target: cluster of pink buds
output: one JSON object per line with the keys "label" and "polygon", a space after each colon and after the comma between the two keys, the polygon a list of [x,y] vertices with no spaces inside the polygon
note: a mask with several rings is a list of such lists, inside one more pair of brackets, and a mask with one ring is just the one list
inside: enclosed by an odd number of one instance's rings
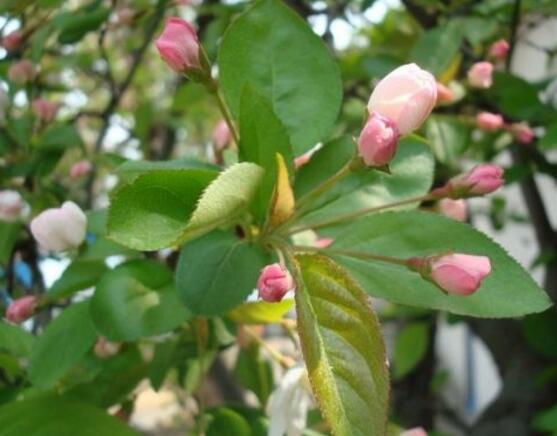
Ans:
{"label": "cluster of pink buds", "polygon": [[506,123],[501,115],[485,111],[479,113],[476,117],[476,125],[479,129],[490,132],[494,132],[505,129],[511,133],[517,142],[526,145],[531,143],[535,138],[535,134],[531,127],[526,122],[510,123]]}
{"label": "cluster of pink buds", "polygon": [[432,75],[415,64],[408,64],[395,69],[380,81],[374,89],[371,95],[367,106],[368,112],[368,119],[358,139],[358,148],[359,154],[365,164],[370,167],[385,167],[395,155],[399,137],[410,133],[420,127],[431,112],[437,101],[437,83]]}

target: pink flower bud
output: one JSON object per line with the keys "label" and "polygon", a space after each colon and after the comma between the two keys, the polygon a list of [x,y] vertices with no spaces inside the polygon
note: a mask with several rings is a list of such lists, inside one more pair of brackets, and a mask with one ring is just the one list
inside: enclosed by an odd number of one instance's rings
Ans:
{"label": "pink flower bud", "polygon": [[216,125],[213,130],[212,135],[212,139],[214,147],[216,151],[221,151],[231,142],[232,138],[231,132],[227,123],[225,120],[220,120]]}
{"label": "pink flower bud", "polygon": [[469,70],[467,74],[470,85],[475,88],[481,88],[486,89],[491,87],[492,83],[492,75],[494,67],[490,62],[483,61],[474,64]]}
{"label": "pink flower bud", "polygon": [[171,68],[177,72],[184,73],[191,69],[197,69],[201,68],[199,52],[200,48],[196,32],[185,20],[175,17],[171,17],[167,21],[163,32],[156,41],[156,46],[162,58]]}
{"label": "pink flower bud", "polygon": [[32,107],[33,111],[37,118],[46,123],[51,122],[55,118],[59,108],[58,104],[41,98],[37,98],[32,101]]}
{"label": "pink flower bud", "polygon": [[510,48],[509,43],[505,39],[501,39],[491,44],[489,51],[489,56],[497,60],[503,60],[506,58]]}
{"label": "pink flower bud", "polygon": [[34,79],[36,72],[35,67],[28,59],[24,59],[10,65],[8,72],[8,77],[11,82],[18,84],[24,84]]}
{"label": "pink flower bud", "polygon": [[405,135],[419,128],[432,111],[437,99],[437,90],[435,78],[428,72],[420,68],[415,64],[406,64],[394,70],[381,80],[374,89],[368,104],[368,110],[370,114],[374,112],[395,122],[400,134]]}
{"label": "pink flower bud", "polygon": [[451,89],[439,82],[436,83],[437,93],[437,104],[449,103],[453,102],[454,98],[455,98],[454,93]]}
{"label": "pink flower bud", "polygon": [[334,241],[333,239],[329,238],[319,238],[321,239],[317,239],[314,244],[316,248],[326,248],[330,246]]}
{"label": "pink flower bud", "polygon": [[312,150],[311,150],[299,156],[297,156],[294,160],[294,166],[296,170],[297,170],[308,163],[310,161],[314,151]]}
{"label": "pink flower bud", "polygon": [[446,185],[431,192],[433,196],[438,198],[449,197],[454,199],[479,196],[493,192],[502,186],[504,183],[503,175],[504,171],[500,166],[489,164],[481,164],[464,173],[454,177],[448,181]]}
{"label": "pink flower bud", "polygon": [[424,429],[420,427],[416,427],[405,431],[400,434],[400,436],[427,436],[427,432]]}
{"label": "pink flower bud", "polygon": [[96,342],[93,349],[94,353],[97,357],[101,359],[105,359],[109,358],[118,353],[120,349],[121,345],[118,343],[111,342],[107,340],[107,339],[103,337],[99,337]]}
{"label": "pink flower bud", "polygon": [[17,324],[21,323],[26,320],[33,315],[34,311],[37,306],[37,298],[34,296],[27,296],[14,300],[8,307],[5,315],[8,320],[12,322]]}
{"label": "pink flower bud", "polygon": [[87,175],[92,171],[93,167],[91,163],[87,160],[81,160],[72,165],[70,169],[69,176],[71,179],[75,180]]}
{"label": "pink flower bud", "polygon": [[9,52],[15,51],[19,49],[23,42],[23,34],[19,31],[15,31],[5,36],[2,40],[2,44],[3,48]]}
{"label": "pink flower bud", "polygon": [[34,237],[45,250],[59,252],[78,247],[83,242],[86,232],[87,218],[81,209],[73,202],[67,201],[59,208],[48,209],[44,211],[32,220],[30,225],[31,231]]}
{"label": "pink flower bud", "polygon": [[358,150],[360,155],[367,166],[374,167],[382,167],[388,164],[392,159],[396,152],[399,135],[396,123],[390,119],[380,115],[372,111],[358,139]]}
{"label": "pink flower bud", "polygon": [[440,199],[439,205],[439,209],[440,213],[449,218],[462,222],[466,221],[467,217],[467,204],[465,200],[461,199],[456,200],[448,198]]}
{"label": "pink flower bud", "polygon": [[294,285],[292,277],[287,269],[282,267],[279,263],[274,263],[263,268],[257,283],[257,287],[261,298],[265,301],[272,302],[276,302],[281,301],[285,294],[294,287]]}
{"label": "pink flower bud", "polygon": [[0,220],[9,222],[13,222],[17,220],[20,216],[25,204],[21,196],[17,191],[9,190],[0,191]]}
{"label": "pink flower bud", "polygon": [[519,143],[527,145],[531,143],[535,139],[535,135],[533,131],[526,122],[519,123],[514,123],[510,125],[510,130],[514,137]]}
{"label": "pink flower bud", "polygon": [[491,264],[489,258],[484,256],[477,256],[462,254],[449,254],[442,256],[429,258],[429,265],[430,271],[429,278],[442,289],[450,294],[467,296],[475,292],[480,286],[483,280],[491,271]]}
{"label": "pink flower bud", "polygon": [[478,128],[487,131],[492,131],[490,132],[496,131],[500,129],[504,126],[504,120],[501,115],[488,112],[482,112],[476,115],[476,124]]}

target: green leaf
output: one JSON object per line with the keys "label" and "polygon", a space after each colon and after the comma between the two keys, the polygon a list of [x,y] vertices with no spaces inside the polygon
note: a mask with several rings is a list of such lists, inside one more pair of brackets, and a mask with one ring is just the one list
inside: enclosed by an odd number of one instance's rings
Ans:
{"label": "green leaf", "polygon": [[229,223],[247,211],[257,191],[264,174],[263,169],[256,164],[244,162],[233,165],[223,172],[209,185],[200,198],[184,233],[181,238],[181,242],[206,233],[218,227]]}
{"label": "green leaf", "polygon": [[120,165],[116,170],[117,174],[122,181],[129,182],[135,179],[136,177],[148,172],[160,170],[170,170],[193,169],[202,169],[218,171],[219,167],[205,162],[188,159],[175,159],[177,160],[159,161],[128,161]]}
{"label": "green leaf", "polygon": [[499,25],[495,18],[472,16],[468,16],[466,17],[459,17],[454,20],[457,26],[462,26],[462,31],[465,38],[473,45],[475,45],[486,41],[492,38],[497,33]]}
{"label": "green leaf", "polygon": [[56,151],[61,151],[71,147],[80,147],[83,143],[81,138],[75,127],[73,125],[65,124],[52,124],[46,129],[36,147],[41,150]]}
{"label": "green leaf", "polygon": [[55,300],[68,297],[78,291],[94,286],[97,282],[99,278],[107,269],[103,260],[83,260],[77,259],[68,266],[61,276],[52,286],[48,291],[47,295],[50,300]]}
{"label": "green leaf", "polygon": [[223,407],[218,408],[210,411],[211,420],[210,421],[206,432],[207,436],[222,436],[226,435],[243,436],[251,436],[252,432],[248,421],[238,413],[229,408]]}
{"label": "green leaf", "polygon": [[254,392],[259,400],[260,404],[264,407],[271,392],[273,385],[273,375],[272,368],[269,362],[262,357],[258,344],[252,344],[247,348],[241,348],[239,352],[234,370],[234,374],[236,378],[242,386]]}
{"label": "green leaf", "polygon": [[385,351],[379,324],[367,297],[357,283],[352,280],[344,270],[326,257],[317,255],[298,255],[297,259],[302,276],[295,294],[299,329],[303,353],[313,390],[324,416],[331,428],[332,433],[339,436],[351,435],[372,436],[385,434],[389,399],[389,385]]}
{"label": "green leaf", "polygon": [[158,391],[162,385],[169,369],[175,364],[177,351],[179,345],[177,340],[171,339],[155,345],[154,355],[149,367],[149,380],[154,390]]}
{"label": "green leaf", "polygon": [[532,422],[532,428],[538,431],[543,433],[550,432],[554,435],[557,430],[557,404],[552,407],[547,409],[540,413],[536,414]]}
{"label": "green leaf", "polygon": [[455,117],[443,116],[429,116],[426,126],[427,136],[429,140],[436,159],[443,164],[453,165],[457,162],[461,155],[468,145],[470,137],[470,132],[469,128]]}
{"label": "green leaf", "polygon": [[13,247],[18,238],[22,225],[16,222],[10,223],[0,220],[0,264],[5,264],[8,262],[12,252]]}
{"label": "green leaf", "polygon": [[[332,189],[324,196],[325,204],[318,203],[319,208],[303,217],[303,223],[315,223],[333,219],[337,216],[353,212],[362,209],[379,206],[403,200],[425,194],[429,191],[433,180],[434,160],[426,142],[416,136],[410,136],[400,141],[397,153],[390,165],[391,169],[391,175],[373,170],[365,170],[349,176]],[[404,206],[410,208],[414,208],[417,204]]]}
{"label": "green leaf", "polygon": [[277,167],[276,154],[280,153],[285,159],[289,174],[293,174],[293,152],[289,140],[288,133],[274,113],[269,101],[250,86],[246,86],[242,94],[240,106],[240,131],[239,160],[251,162],[261,165],[265,172],[253,204],[255,215],[261,220],[265,219],[271,197],[274,189],[277,176]]}
{"label": "green leaf", "polygon": [[279,302],[272,303],[261,301],[245,303],[233,309],[227,313],[227,317],[237,323],[244,324],[264,324],[280,322],[286,313],[293,308],[293,300],[289,299],[285,299]]}
{"label": "green leaf", "polygon": [[19,401],[14,401],[0,408],[0,427],[2,436],[20,436],[25,435],[46,436],[139,436],[136,432],[117,419],[110,416],[103,410],[87,404],[68,398],[50,395]]}
{"label": "green leaf", "polygon": [[234,21],[226,33],[221,45],[218,59],[220,80],[226,97],[234,114],[239,114],[241,95],[245,85],[250,84],[270,100],[274,111],[287,129],[296,155],[301,154],[327,136],[331,131],[340,109],[342,90],[339,70],[326,46],[304,21],[288,7],[278,0],[261,0]]}
{"label": "green leaf", "polygon": [[443,310],[458,314],[482,317],[514,317],[542,311],[551,305],[546,294],[534,281],[528,273],[498,245],[483,234],[468,225],[432,213],[422,212],[386,212],[372,215],[353,223],[336,238],[331,248],[352,250],[402,258],[431,255],[452,251],[462,253],[489,256],[492,266],[492,272],[484,281],[480,289],[472,295],[466,297],[444,294],[436,287],[405,267],[389,263],[356,259],[345,256],[334,256],[337,261],[347,268],[371,295],[401,304]]}
{"label": "green leaf", "polygon": [[547,332],[557,331],[557,315],[554,310],[549,310],[542,313],[530,315],[526,317],[522,320],[522,332],[529,344],[534,349],[539,353],[551,359],[557,360],[557,336],[551,334],[547,334]]}
{"label": "green leaf", "polygon": [[18,356],[27,357],[30,353],[34,344],[35,337],[30,333],[18,326],[16,326],[0,321],[0,351],[7,351]]}
{"label": "green leaf", "polygon": [[190,170],[161,170],[149,172],[140,176],[130,184],[122,187],[112,196],[107,225],[109,237],[117,242],[132,248],[143,250],[155,250],[177,244],[188,224],[188,220],[192,214],[203,190],[215,178],[216,173],[205,170],[192,169]]}
{"label": "green leaf", "polygon": [[89,300],[73,305],[63,311],[55,320],[50,323],[42,334],[37,339],[30,358],[29,369],[29,376],[33,384],[41,388],[48,388],[54,385],[71,368],[83,357],[93,344],[96,338],[96,333],[89,314]]}
{"label": "green leaf", "polygon": [[270,260],[268,255],[259,247],[246,240],[240,240],[232,234],[220,231],[215,231],[203,237],[188,243],[182,248],[176,270],[176,287],[183,302],[194,314],[207,315],[218,315],[222,314],[243,302],[255,287],[260,271]]}
{"label": "green leaf", "polygon": [[557,122],[555,122],[549,125],[548,125],[545,133],[543,137],[538,141],[538,145],[540,149],[545,150],[551,150],[557,148]]}
{"label": "green leaf", "polygon": [[454,57],[457,55],[462,41],[462,32],[460,27],[454,23],[449,24],[429,30],[422,35],[412,50],[411,57],[413,61],[436,76],[441,75],[449,66]]}
{"label": "green leaf", "polygon": [[422,360],[427,350],[429,340],[427,323],[421,322],[416,322],[405,326],[398,334],[396,338],[394,354],[394,368],[393,375],[395,379],[401,379],[415,368],[418,363]]}
{"label": "green leaf", "polygon": [[95,293],[91,301],[91,316],[98,331],[109,340],[118,341],[132,341],[141,337],[157,335],[168,332],[186,321],[190,316],[188,310],[180,303],[172,282],[172,274],[170,270],[155,261],[145,260],[133,260],[118,266],[105,274],[97,285]]}
{"label": "green leaf", "polygon": [[89,32],[98,29],[101,25],[110,16],[110,10],[103,7],[99,7],[89,11],[87,7],[83,7],[74,12],[68,13],[58,17],[59,21],[61,29],[58,39],[59,44],[71,44],[79,41]]}
{"label": "green leaf", "polygon": [[499,108],[506,116],[538,123],[554,118],[557,114],[557,112],[549,106],[542,104],[538,97],[538,89],[524,79],[514,76],[509,73],[499,72],[494,74],[494,81],[492,87],[488,90],[489,98],[494,100],[496,104]]}

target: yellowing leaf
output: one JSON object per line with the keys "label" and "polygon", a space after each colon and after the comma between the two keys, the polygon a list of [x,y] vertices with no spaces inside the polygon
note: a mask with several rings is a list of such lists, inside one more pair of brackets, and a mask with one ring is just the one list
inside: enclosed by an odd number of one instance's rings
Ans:
{"label": "yellowing leaf", "polygon": [[228,312],[227,317],[237,323],[246,324],[263,324],[279,322],[283,317],[293,306],[293,300],[289,299],[274,303],[270,303],[263,301],[243,304]]}
{"label": "yellowing leaf", "polygon": [[272,226],[278,226],[288,219],[293,214],[295,205],[294,195],[290,183],[287,168],[284,159],[280,153],[276,153],[277,165],[277,179],[275,189],[273,196],[270,222]]}

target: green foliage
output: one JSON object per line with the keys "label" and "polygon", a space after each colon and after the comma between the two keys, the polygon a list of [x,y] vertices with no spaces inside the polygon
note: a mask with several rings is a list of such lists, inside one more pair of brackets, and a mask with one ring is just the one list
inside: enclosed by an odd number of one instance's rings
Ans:
{"label": "green foliage", "polygon": [[165,333],[177,327],[189,318],[189,311],[180,303],[174,287],[172,273],[162,265],[154,261],[142,260],[134,260],[119,266],[103,275],[97,286],[96,291],[91,301],[91,315],[97,329],[102,335],[111,340],[131,341],[143,337]]}
{"label": "green foliage", "polygon": [[269,256],[259,247],[246,240],[239,239],[229,232],[215,231],[185,245],[181,252],[176,271],[176,287],[182,301],[192,313],[206,315],[220,315],[240,304],[255,287],[260,270],[269,262]]}
{"label": "green foliage", "polygon": [[197,169],[187,169],[185,170],[158,170],[148,172],[138,177],[131,184],[122,186],[112,197],[107,226],[109,237],[122,244],[132,248],[143,250],[153,250],[177,244],[183,235],[203,191],[217,175],[212,171]]}
{"label": "green foliage", "polygon": [[287,312],[293,308],[293,301],[289,299],[285,299],[275,303],[270,303],[263,301],[245,303],[235,308],[228,312],[227,317],[240,324],[263,324],[279,322]]}
{"label": "green foliage", "polygon": [[3,436],[18,436],[25,435],[48,436],[74,436],[78,434],[82,436],[137,436],[138,434],[115,418],[111,417],[103,410],[71,398],[55,396],[50,395],[13,402],[0,408],[0,428]]}
{"label": "green foliage", "polygon": [[449,66],[458,53],[462,40],[462,29],[456,24],[451,22],[444,26],[437,27],[424,33],[413,48],[411,55],[412,60],[417,63],[420,67],[429,71],[437,77],[441,75]]}
{"label": "green foliage", "polygon": [[385,350],[378,322],[371,307],[370,302],[362,290],[348,275],[345,271],[325,257],[316,255],[299,255],[296,259],[302,272],[296,293],[296,304],[298,316],[298,325],[304,357],[313,389],[325,418],[335,435],[383,435],[386,429],[389,388]]}
{"label": "green foliage", "polygon": [[62,275],[52,286],[48,291],[48,299],[55,300],[68,297],[78,291],[94,286],[107,268],[103,260],[76,260],[69,265]]}
{"label": "green foliage", "polygon": [[240,131],[241,139],[239,147],[239,160],[256,163],[263,168],[265,172],[253,204],[254,213],[260,220],[264,220],[266,215],[276,182],[277,172],[276,154],[280,153],[285,159],[290,174],[293,174],[293,152],[288,137],[288,133],[274,113],[269,101],[250,86],[246,86],[241,96],[240,109]]}
{"label": "green foliage", "polygon": [[222,41],[218,59],[221,82],[227,99],[234,114],[239,112],[241,95],[246,84],[253,86],[270,100],[274,111],[287,129],[296,155],[301,154],[330,133],[339,111],[341,100],[341,84],[338,68],[324,44],[295,13],[278,0],[261,0],[255,4],[231,24]]}
{"label": "green foliage", "polygon": [[383,262],[357,259],[345,256],[334,256],[362,285],[366,292],[397,303],[448,311],[453,313],[481,317],[512,317],[542,311],[550,306],[550,300],[525,270],[498,245],[483,234],[469,226],[432,213],[420,212],[384,212],[359,220],[335,238],[332,248],[352,250],[402,258],[438,254],[452,251],[462,253],[489,256],[493,271],[484,281],[480,289],[472,295],[465,297],[444,294],[432,284],[419,278],[417,274],[402,266]]}
{"label": "green foliage", "polygon": [[0,351],[6,351],[17,356],[28,357],[34,345],[35,339],[33,335],[19,327],[4,322],[0,322]]}
{"label": "green foliage", "polygon": [[89,314],[89,301],[73,304],[73,305],[65,310],[46,328],[44,332],[36,341],[29,362],[29,376],[34,385],[43,389],[51,387],[73,366],[81,359],[94,343],[96,336],[96,332]]}
{"label": "green foliage", "polygon": [[17,223],[10,223],[0,220],[0,264],[4,264],[8,262],[14,245],[18,239],[21,228],[21,224],[16,222]]}
{"label": "green foliage", "polygon": [[401,379],[415,368],[418,363],[422,360],[427,350],[429,339],[428,324],[423,322],[416,322],[407,325],[402,328],[396,338],[394,354],[394,366],[393,377],[396,379]]}

